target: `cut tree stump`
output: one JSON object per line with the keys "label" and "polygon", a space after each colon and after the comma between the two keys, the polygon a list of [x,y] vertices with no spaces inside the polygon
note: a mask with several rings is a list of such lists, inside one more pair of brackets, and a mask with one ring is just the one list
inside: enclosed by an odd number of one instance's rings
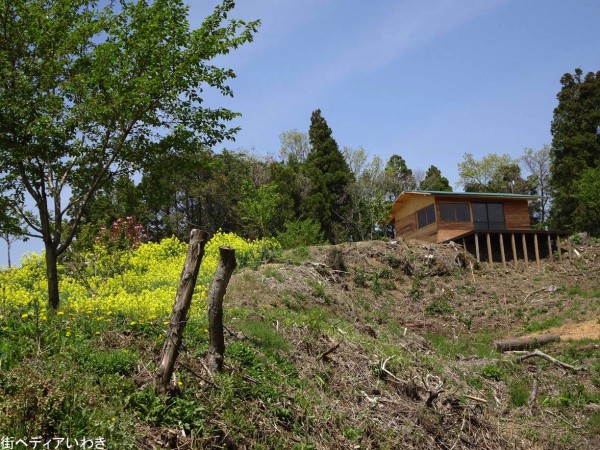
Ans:
{"label": "cut tree stump", "polygon": [[209,344],[208,359],[208,368],[213,372],[221,372],[223,368],[223,364],[225,348],[223,318],[223,298],[232,273],[236,267],[235,250],[232,248],[223,246],[219,248],[220,253],[220,257],[214,278],[211,284],[208,297]]}
{"label": "cut tree stump", "polygon": [[183,333],[187,320],[187,314],[189,310],[201,262],[204,255],[204,248],[207,241],[207,233],[195,229],[191,231],[188,250],[171,315],[167,335],[164,342],[159,365],[155,375],[155,385],[157,393],[162,394],[167,392],[173,373],[174,366],[181,346]]}
{"label": "cut tree stump", "polygon": [[538,347],[542,345],[560,340],[560,336],[556,334],[549,334],[545,335],[526,338],[518,338],[495,341],[494,346],[498,352],[502,352],[518,350],[529,350]]}

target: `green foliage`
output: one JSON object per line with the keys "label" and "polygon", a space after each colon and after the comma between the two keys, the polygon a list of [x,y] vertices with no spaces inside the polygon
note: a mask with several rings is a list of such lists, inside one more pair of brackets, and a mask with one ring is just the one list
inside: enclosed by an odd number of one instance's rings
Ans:
{"label": "green foliage", "polygon": [[551,317],[538,321],[532,321],[525,326],[525,331],[530,332],[534,332],[546,330],[553,327],[561,325],[563,321],[560,317]]}
{"label": "green foliage", "polygon": [[441,171],[435,166],[431,165],[428,169],[423,180],[419,185],[419,190],[439,191],[452,192],[452,188],[449,183],[449,180],[445,177],[443,177]]}
{"label": "green foliage", "polygon": [[508,393],[511,404],[516,407],[521,407],[527,405],[531,388],[525,380],[518,378],[516,378],[509,383],[508,388]]}
{"label": "green foliage", "polygon": [[500,368],[499,368],[494,364],[489,364],[484,366],[481,370],[481,376],[489,380],[496,381],[501,381],[504,375]]}
{"label": "green foliage", "polygon": [[574,198],[577,204],[574,222],[576,229],[588,231],[592,236],[600,236],[600,162],[597,167],[584,170],[580,175],[579,179],[574,183]]}
{"label": "green foliage", "polygon": [[425,314],[429,316],[441,316],[449,314],[452,312],[452,307],[448,301],[444,296],[440,296],[433,299],[425,308]]}
{"label": "green foliage", "polygon": [[244,184],[243,191],[243,198],[239,203],[242,219],[249,236],[256,238],[269,237],[273,236],[280,227],[283,218],[281,217],[280,210],[282,199],[276,184],[264,184],[257,188],[252,183],[248,181]]}
{"label": "green foliage", "polygon": [[309,138],[311,146],[311,150],[307,157],[305,165],[305,172],[309,182],[309,192],[304,204],[304,218],[313,220],[319,223],[327,240],[332,243],[345,242],[350,236],[348,229],[349,224],[344,221],[350,208],[348,200],[348,187],[354,177],[345,159],[332,136],[332,132],[322,115],[320,110],[314,110],[311,116],[311,124],[309,130]]}
{"label": "green foliage", "polygon": [[324,243],[325,239],[319,223],[311,219],[304,220],[289,221],[284,224],[284,231],[278,233],[276,238],[284,249],[289,249],[314,245],[320,245]]}
{"label": "green foliage", "polygon": [[[591,177],[600,164],[600,136],[599,132],[600,118],[600,72],[584,74],[578,67],[573,73],[565,73],[560,80],[562,86],[558,96],[558,105],[555,109],[551,129],[553,137],[552,148],[551,185],[555,192],[552,214],[553,225],[560,229],[572,229],[584,231],[589,226],[594,234],[599,233],[597,222],[597,211],[593,209],[589,214],[583,205],[591,198],[587,195],[594,192],[598,180]],[[586,179],[593,184],[589,187],[582,185],[584,173]]]}
{"label": "green foliage", "polygon": [[[182,0],[145,2],[126,1],[99,6],[98,2],[73,0],[51,2],[37,1],[13,1],[1,8],[0,77],[4,82],[0,86],[0,188],[8,201],[11,215],[24,217],[35,234],[43,237],[47,261],[49,302],[54,310],[59,306],[57,259],[70,245],[91,199],[107,180],[124,172],[141,169],[145,161],[167,154],[174,160],[194,147],[164,143],[192,141],[205,146],[211,146],[232,137],[236,130],[225,126],[238,114],[223,108],[208,109],[203,101],[203,91],[211,87],[224,96],[233,95],[227,81],[234,77],[234,72],[214,65],[215,58],[252,40],[259,23],[227,19],[235,3],[227,0],[217,6],[195,31],[189,28],[188,8]],[[72,193],[70,201],[62,203],[66,192]],[[34,213],[26,211],[30,203],[35,204]],[[26,202],[24,192],[33,198],[35,202]]]}
{"label": "green foliage", "polygon": [[500,155],[492,153],[485,156],[479,161],[474,158],[473,154],[469,153],[465,153],[463,157],[464,160],[458,164],[460,180],[459,182],[467,192],[487,192],[506,193],[531,194],[533,187],[527,181],[522,178],[519,160],[514,159],[508,154]]}

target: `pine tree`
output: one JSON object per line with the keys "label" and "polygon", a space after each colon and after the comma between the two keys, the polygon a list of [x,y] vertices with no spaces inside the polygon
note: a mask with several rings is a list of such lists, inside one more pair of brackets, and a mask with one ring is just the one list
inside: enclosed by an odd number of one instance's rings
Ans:
{"label": "pine tree", "polygon": [[305,219],[311,219],[320,224],[326,238],[332,243],[342,242],[352,237],[350,232],[352,224],[348,214],[351,209],[349,203],[348,187],[354,177],[344,157],[332,135],[332,131],[318,109],[312,113],[309,134],[311,149],[308,155],[304,166],[306,175],[309,181],[309,192],[304,204],[303,210]]}

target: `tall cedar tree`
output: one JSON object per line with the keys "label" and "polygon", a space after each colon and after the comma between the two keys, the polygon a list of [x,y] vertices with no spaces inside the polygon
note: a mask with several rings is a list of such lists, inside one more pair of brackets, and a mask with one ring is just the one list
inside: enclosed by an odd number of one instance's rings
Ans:
{"label": "tall cedar tree", "polygon": [[585,209],[580,206],[577,194],[577,185],[585,169],[594,169],[600,166],[600,71],[595,73],[591,72],[584,76],[582,70],[578,68],[574,74],[566,73],[561,79],[562,88],[557,96],[559,105],[555,108],[551,129],[553,137],[552,146],[551,184],[555,192],[551,219],[554,226],[561,229],[572,229],[586,227]]}
{"label": "tall cedar tree", "polygon": [[352,237],[350,231],[352,225],[348,217],[351,210],[349,202],[348,188],[354,177],[344,157],[332,136],[332,132],[322,115],[320,109],[312,112],[309,133],[311,149],[306,159],[305,170],[310,185],[308,195],[304,203],[304,219],[311,219],[320,224],[327,240],[332,243],[342,242]]}
{"label": "tall cedar tree", "polygon": [[59,307],[58,259],[69,247],[75,236],[87,206],[98,191],[112,177],[141,168],[149,155],[165,153],[159,141],[166,135],[196,139],[201,144],[209,147],[231,137],[235,131],[225,125],[238,114],[226,109],[205,107],[202,93],[209,87],[226,96],[233,95],[227,81],[235,76],[233,71],[215,66],[214,59],[252,40],[259,23],[227,19],[234,6],[233,0],[223,0],[197,29],[190,29],[188,8],[182,0],[99,2],[88,0],[13,0],[0,6],[0,188],[12,215],[21,216],[28,226],[28,235],[43,239],[45,250],[49,303],[54,310]]}

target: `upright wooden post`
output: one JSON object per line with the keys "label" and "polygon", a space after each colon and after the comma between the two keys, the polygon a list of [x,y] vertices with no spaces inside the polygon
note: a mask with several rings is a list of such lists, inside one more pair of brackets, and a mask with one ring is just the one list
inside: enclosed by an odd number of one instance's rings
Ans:
{"label": "upright wooden post", "polygon": [[488,258],[488,262],[491,264],[493,262],[492,255],[491,240],[490,233],[486,233],[486,239]]}
{"label": "upright wooden post", "polygon": [[500,246],[502,263],[504,268],[506,268],[506,264],[505,251],[504,246],[503,233],[500,233],[499,236],[499,242]]}
{"label": "upright wooden post", "polygon": [[554,260],[554,256],[552,250],[552,242],[550,234],[547,234],[547,243],[549,255],[549,258],[552,262]]}
{"label": "upright wooden post", "polygon": [[536,232],[534,235],[534,248],[536,260],[536,264],[539,268],[540,266],[539,246],[538,244],[538,236]]}
{"label": "upright wooden post", "polygon": [[223,321],[223,298],[232,273],[236,267],[235,250],[232,248],[223,246],[219,247],[220,257],[218,265],[212,282],[209,290],[208,303],[209,339],[208,364],[209,369],[214,372],[222,372],[225,349]]}
{"label": "upright wooden post", "polygon": [[558,256],[559,261],[563,262],[562,261],[562,255],[561,244],[560,235],[556,235],[556,241]]}
{"label": "upright wooden post", "polygon": [[199,269],[204,253],[204,249],[207,239],[206,233],[195,229],[191,231],[188,249],[169,323],[169,328],[164,342],[159,365],[155,374],[155,386],[158,393],[163,395],[168,389],[174,367],[182,341],[182,336],[187,320],[187,314],[191,305],[191,300],[196,283]]}
{"label": "upright wooden post", "polygon": [[523,232],[522,234],[522,245],[524,254],[524,258],[526,267],[528,267],[528,253],[526,240],[526,236]]}
{"label": "upright wooden post", "polygon": [[476,259],[478,263],[480,260],[479,240],[479,238],[478,233],[475,233],[474,237],[475,237],[476,256]]}
{"label": "upright wooden post", "polygon": [[515,266],[516,268],[517,264],[518,257],[516,245],[515,234],[513,233],[511,233],[511,243],[513,259],[513,263]]}
{"label": "upright wooden post", "polygon": [[466,255],[467,251],[466,240],[465,238],[462,239],[463,249]]}
{"label": "upright wooden post", "polygon": [[567,246],[569,259],[572,260],[572,240],[570,236],[567,239]]}

